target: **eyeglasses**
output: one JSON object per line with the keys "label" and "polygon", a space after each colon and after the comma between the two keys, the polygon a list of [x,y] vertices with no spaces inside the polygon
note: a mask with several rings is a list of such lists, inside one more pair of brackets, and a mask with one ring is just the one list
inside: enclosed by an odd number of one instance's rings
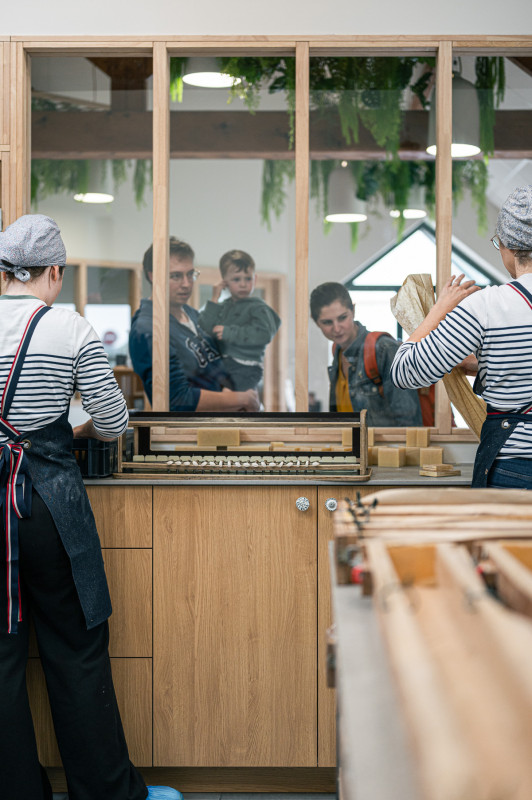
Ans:
{"label": "eyeglasses", "polygon": [[493,245],[498,252],[500,249],[500,244],[499,237],[496,235],[494,235],[490,240]]}
{"label": "eyeglasses", "polygon": [[169,278],[173,281],[178,283],[182,283],[185,278],[190,282],[195,281],[200,275],[200,270],[194,269],[186,272],[187,273],[179,272],[173,272],[169,273]]}

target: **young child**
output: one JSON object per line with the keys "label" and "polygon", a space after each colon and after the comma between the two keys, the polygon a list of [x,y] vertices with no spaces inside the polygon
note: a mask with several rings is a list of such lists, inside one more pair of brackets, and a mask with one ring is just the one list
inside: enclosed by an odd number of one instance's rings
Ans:
{"label": "young child", "polygon": [[[213,287],[212,301],[208,301],[199,318],[199,322],[202,328],[218,339],[226,370],[231,377],[235,391],[245,391],[252,388],[256,388],[262,378],[265,348],[273,338],[281,323],[277,313],[259,298],[251,296],[255,286],[255,263],[249,254],[239,250],[231,250],[221,257],[219,266],[222,278],[221,282]],[[228,289],[231,296],[220,304],[218,301],[223,289]]]}

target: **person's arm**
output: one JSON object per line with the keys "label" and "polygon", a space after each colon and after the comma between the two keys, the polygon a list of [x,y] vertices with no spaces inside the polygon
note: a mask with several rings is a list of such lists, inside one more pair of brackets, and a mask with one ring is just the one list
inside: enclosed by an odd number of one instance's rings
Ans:
{"label": "person's arm", "polygon": [[465,276],[462,274],[457,277],[453,275],[445,284],[439,294],[436,302],[429,312],[424,320],[406,341],[413,342],[418,342],[434,330],[453,309],[468,296],[480,290],[482,288],[475,285],[473,279],[462,284],[462,280]]}
{"label": "person's arm", "polygon": [[77,328],[74,335],[76,340],[76,354],[74,362],[74,385],[81,395],[83,409],[92,419],[74,429],[75,435],[106,440],[116,439],[126,430],[128,422],[128,413],[125,400],[115,379],[102,344],[93,329],[85,319],[80,317],[76,321]]}
{"label": "person's arm", "polygon": [[260,402],[258,394],[255,390],[251,389],[240,392],[225,389],[220,392],[215,392],[201,389],[196,411],[226,411],[230,412],[241,411],[246,411],[250,412],[259,411],[260,407]]}
{"label": "person's arm", "polygon": [[[435,383],[470,356],[479,352],[482,345],[484,333],[485,309],[482,295],[474,294],[471,286],[460,289],[442,293],[441,301],[433,314],[429,313],[425,321],[416,330],[410,339],[403,343],[397,352],[391,368],[391,378],[394,384],[401,388],[418,388]],[[468,292],[464,300],[459,296],[462,291]],[[452,283],[452,279],[445,285],[449,288]]]}
{"label": "person's arm", "polygon": [[198,321],[201,328],[208,333],[211,333],[214,327],[219,324],[222,316],[222,309],[223,305],[213,301],[208,301],[198,317]]}
{"label": "person's arm", "polygon": [[281,321],[276,312],[264,303],[253,305],[253,314],[250,318],[248,323],[237,325],[224,325],[221,340],[230,343],[237,343],[248,345],[252,347],[265,346],[272,340],[280,325]]}

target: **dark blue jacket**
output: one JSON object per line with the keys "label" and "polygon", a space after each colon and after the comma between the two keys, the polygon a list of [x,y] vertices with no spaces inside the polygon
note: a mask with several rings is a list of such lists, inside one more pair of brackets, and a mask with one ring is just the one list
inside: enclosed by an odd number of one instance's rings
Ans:
{"label": "dark blue jacket", "polygon": [[[170,411],[194,411],[199,401],[200,390],[221,391],[223,387],[232,388],[230,380],[223,366],[222,360],[214,340],[201,329],[198,323],[198,312],[186,304],[183,308],[196,327],[197,336],[191,329],[177,321],[174,316],[170,316],[169,340],[170,362]],[[134,370],[142,379],[146,394],[152,402],[152,357],[153,347],[152,320],[153,308],[151,300],[142,300],[140,307],[133,317],[129,339],[129,350]]]}

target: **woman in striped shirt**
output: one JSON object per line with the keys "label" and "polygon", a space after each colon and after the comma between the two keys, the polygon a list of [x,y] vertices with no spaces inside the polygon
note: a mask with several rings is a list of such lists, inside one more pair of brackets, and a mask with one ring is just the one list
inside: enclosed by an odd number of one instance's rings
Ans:
{"label": "woman in striped shirt", "polygon": [[76,389],[90,418],[73,433],[110,441],[125,431],[128,419],[126,404],[111,371],[103,347],[91,326],[76,313],[51,307],[61,289],[66,253],[56,222],[42,215],[25,215],[0,234],[0,269],[6,276],[7,290],[0,298],[0,544],[0,732],[0,793],[3,800],[52,800],[52,790],[44,769],[39,764],[25,681],[30,617],[34,624],[58,742],[71,800],[144,800],[147,796],[180,798],[181,794],[150,794],[141,776],[130,762],[115,695],[108,652],[108,620],[111,610],[99,539],[81,475],[72,453],[72,429],[68,422],[69,402]]}
{"label": "woman in striped shirt", "polygon": [[398,351],[391,368],[392,381],[400,388],[412,388],[434,383],[459,364],[470,374],[477,374],[474,390],[487,402],[487,415],[476,456],[472,487],[532,488],[532,185],[515,190],[507,199],[499,214],[493,244],[500,253],[504,266],[514,280],[501,286],[489,287],[480,291],[473,281],[463,282],[463,275],[449,279],[424,321]]}

